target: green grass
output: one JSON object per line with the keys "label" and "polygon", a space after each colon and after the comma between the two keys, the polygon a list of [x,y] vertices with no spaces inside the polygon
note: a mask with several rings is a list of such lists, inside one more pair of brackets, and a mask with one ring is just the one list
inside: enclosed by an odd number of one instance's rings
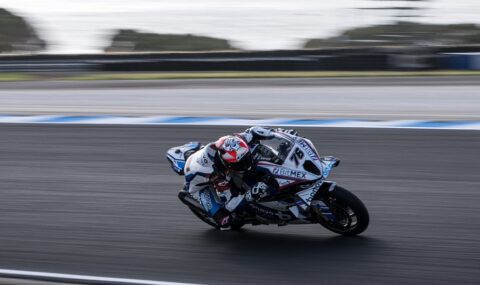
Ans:
{"label": "green grass", "polygon": [[23,81],[34,80],[38,79],[38,76],[22,73],[0,73],[0,82],[3,81]]}
{"label": "green grass", "polygon": [[79,75],[52,76],[50,75],[35,75],[19,73],[0,73],[0,81],[6,81],[45,80],[139,80],[183,79],[200,79],[257,78],[319,78],[364,77],[407,77],[430,76],[480,76],[480,71],[452,71],[447,70],[443,71],[314,71],[298,72],[294,71],[290,72],[147,72],[117,73],[91,73]]}
{"label": "green grass", "polygon": [[68,80],[144,80],[167,79],[188,79],[241,78],[323,78],[346,77],[382,77],[423,76],[453,76],[480,75],[480,71],[429,71],[407,72],[380,71],[376,72],[369,72],[329,71],[316,71],[298,72],[295,71],[291,72],[197,72],[173,73],[169,72],[163,73],[103,73],[83,75],[64,78]]}

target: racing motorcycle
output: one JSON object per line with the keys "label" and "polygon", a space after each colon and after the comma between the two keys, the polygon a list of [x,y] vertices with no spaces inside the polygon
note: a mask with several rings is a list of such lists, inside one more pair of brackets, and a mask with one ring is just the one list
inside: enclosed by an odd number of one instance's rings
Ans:
{"label": "racing motorcycle", "polygon": [[[260,140],[252,149],[256,171],[261,171],[273,177],[278,185],[278,191],[274,194],[255,201],[247,202],[240,211],[235,212],[238,218],[231,228],[238,229],[247,224],[256,225],[265,225],[274,224],[281,226],[292,224],[320,224],[329,230],[342,235],[351,236],[361,234],[369,225],[369,213],[362,201],[346,189],[327,179],[332,169],[338,166],[340,162],[337,158],[330,156],[321,157],[310,140],[285,133],[276,132],[273,139]],[[199,142],[193,142],[168,149],[167,156],[173,170],[179,175],[183,175],[186,161],[188,157],[203,147]],[[181,190],[178,198],[202,221],[216,228],[220,228],[216,221],[208,215],[198,200],[191,196],[187,191]],[[210,193],[216,196],[216,192],[211,189]],[[220,197],[214,197],[219,201]]]}

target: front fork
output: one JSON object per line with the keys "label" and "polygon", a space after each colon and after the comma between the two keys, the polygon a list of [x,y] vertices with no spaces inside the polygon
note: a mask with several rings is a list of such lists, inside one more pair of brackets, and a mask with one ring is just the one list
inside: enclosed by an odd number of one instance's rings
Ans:
{"label": "front fork", "polygon": [[329,181],[320,181],[309,188],[296,193],[295,198],[296,204],[288,209],[299,219],[306,219],[311,217],[311,211],[313,210],[324,217],[327,220],[331,221],[335,221],[335,215],[331,211],[329,206],[324,202],[328,200],[331,192],[335,189],[336,183]]}
{"label": "front fork", "polygon": [[318,214],[322,215],[324,219],[331,222],[335,222],[337,221],[336,217],[332,212],[330,206],[325,202],[328,202],[330,198],[331,194],[334,190],[336,186],[336,182],[328,182],[323,184],[316,196],[314,201],[312,201],[311,207],[315,207],[314,208]]}

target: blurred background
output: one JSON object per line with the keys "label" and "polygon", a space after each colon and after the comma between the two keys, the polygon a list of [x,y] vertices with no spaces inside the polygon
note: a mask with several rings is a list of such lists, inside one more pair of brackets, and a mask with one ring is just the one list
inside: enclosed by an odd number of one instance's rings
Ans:
{"label": "blurred background", "polygon": [[[480,44],[480,2],[473,0],[340,0],[332,2],[309,0],[288,1],[282,0],[222,0],[187,1],[151,0],[123,1],[103,0],[69,1],[53,0],[0,0],[0,53],[31,54],[96,54],[122,52],[164,52],[239,51],[229,56],[241,56],[247,51],[304,51],[295,53],[262,53],[260,57],[274,57],[295,56],[289,60],[280,58],[284,63],[245,63],[246,59],[238,66],[229,65],[193,67],[197,69],[301,70],[350,69],[480,69],[477,54]],[[139,65],[126,69],[138,70],[180,70],[188,68],[176,62],[171,67]],[[125,70],[125,66],[110,67],[101,69]],[[302,56],[326,56],[322,59],[302,58]],[[353,58],[358,64],[349,63]],[[249,59],[257,55],[249,53]]]}
{"label": "blurred background", "polygon": [[[480,0],[57,0],[0,0],[0,284],[35,284],[1,279],[11,277],[73,282],[62,273],[140,279],[121,284],[168,284],[157,280],[201,284],[286,284],[389,284],[478,285],[480,278],[480,159]],[[164,156],[169,148],[192,141],[211,142],[226,134],[237,133],[252,125],[292,127],[315,144],[321,155],[338,156],[342,162],[330,178],[359,196],[369,210],[372,221],[367,231],[357,238],[341,238],[316,225],[246,227],[243,231],[219,232],[202,223],[176,198],[184,179],[172,172]],[[96,278],[80,278],[76,283],[119,284]],[[28,271],[19,274],[11,269]]]}

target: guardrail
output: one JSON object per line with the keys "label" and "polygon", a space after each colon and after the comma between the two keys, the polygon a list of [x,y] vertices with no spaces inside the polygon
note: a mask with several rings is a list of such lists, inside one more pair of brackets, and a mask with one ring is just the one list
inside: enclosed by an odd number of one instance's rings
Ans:
{"label": "guardrail", "polygon": [[159,53],[137,54],[107,54],[85,55],[52,55],[8,56],[0,57],[0,72],[11,71],[33,72],[50,71],[57,71],[61,72],[68,71],[279,71],[338,70],[384,70],[389,68],[387,55],[374,53],[369,54],[353,52],[346,50],[339,50],[334,53],[327,51],[280,51],[258,52],[220,52],[198,53]]}
{"label": "guardrail", "polygon": [[[450,50],[400,49],[335,49],[333,50],[302,50],[268,51],[207,52],[187,53],[137,53],[115,54],[63,55],[16,55],[0,56],[0,72],[71,72],[94,71],[173,71],[177,72],[186,71],[366,71],[389,70],[425,70],[466,67],[480,70],[480,64],[466,65],[454,64],[461,59],[457,55],[462,54],[462,50]],[[478,55],[471,55],[468,60],[478,62]]]}

